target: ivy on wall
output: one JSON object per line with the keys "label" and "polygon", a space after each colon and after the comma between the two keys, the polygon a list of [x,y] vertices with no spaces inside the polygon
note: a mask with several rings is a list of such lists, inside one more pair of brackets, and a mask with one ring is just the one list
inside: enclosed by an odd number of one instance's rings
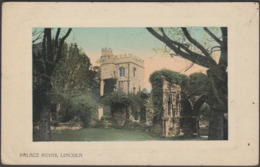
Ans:
{"label": "ivy on wall", "polygon": [[188,84],[188,77],[185,75],[181,74],[177,72],[166,69],[161,69],[163,70],[156,71],[151,74],[149,80],[152,86],[152,90],[151,94],[154,108],[154,113],[153,122],[155,123],[159,121],[163,115],[163,98],[162,100],[163,94],[163,78],[165,78],[168,82],[177,84],[182,85]]}
{"label": "ivy on wall", "polygon": [[103,99],[103,104],[110,106],[112,110],[118,108],[125,108],[129,106],[132,102],[131,98],[128,95],[121,91],[115,91],[117,92],[113,92],[107,96],[106,95]]}
{"label": "ivy on wall", "polygon": [[108,79],[104,79],[104,95],[109,95],[113,92],[116,87],[115,84],[116,86],[117,81],[118,80],[114,78],[110,78]]}

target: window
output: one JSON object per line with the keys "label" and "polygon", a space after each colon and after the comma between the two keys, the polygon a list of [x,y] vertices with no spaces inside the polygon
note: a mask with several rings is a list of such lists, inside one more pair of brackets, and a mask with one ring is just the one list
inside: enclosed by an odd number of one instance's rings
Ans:
{"label": "window", "polygon": [[136,68],[133,68],[133,77],[137,76],[136,75]]}
{"label": "window", "polygon": [[125,68],[123,67],[121,67],[119,68],[120,76],[121,77],[125,76]]}

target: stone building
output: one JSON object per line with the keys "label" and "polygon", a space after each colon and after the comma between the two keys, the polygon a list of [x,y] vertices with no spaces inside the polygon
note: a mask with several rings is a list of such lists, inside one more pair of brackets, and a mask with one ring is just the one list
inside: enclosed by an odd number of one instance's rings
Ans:
{"label": "stone building", "polygon": [[196,120],[198,118],[198,114],[199,110],[205,101],[204,100],[205,96],[203,95],[197,96],[193,96],[185,100],[182,96],[182,90],[179,84],[172,83],[168,81],[165,77],[161,77],[163,78],[162,91],[162,97],[163,111],[162,116],[160,121],[154,125],[154,132],[160,135],[166,137],[183,136],[190,136],[196,133],[198,134],[196,127],[197,124],[199,127],[199,121],[196,125]]}
{"label": "stone building", "polygon": [[104,94],[104,80],[107,79],[113,78],[117,79],[116,87],[116,91],[121,90],[126,93],[137,93],[138,91],[142,91],[144,87],[144,60],[140,59],[135,56],[131,54],[118,55],[114,55],[111,48],[104,48],[102,49],[101,58],[101,86],[100,93],[102,97]]}
{"label": "stone building", "polygon": [[160,134],[165,137],[169,137],[181,135],[180,129],[181,129],[180,125],[181,111],[181,86],[177,84],[168,82],[163,76],[163,90],[162,88],[163,94],[162,93],[163,112],[162,117],[160,123],[155,125],[155,132]]}

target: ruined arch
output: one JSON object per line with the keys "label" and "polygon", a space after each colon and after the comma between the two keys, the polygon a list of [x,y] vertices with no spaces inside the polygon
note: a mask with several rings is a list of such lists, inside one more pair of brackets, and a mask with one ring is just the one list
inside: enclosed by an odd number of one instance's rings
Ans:
{"label": "ruined arch", "polygon": [[193,108],[194,116],[198,116],[199,112],[199,111],[201,107],[206,101],[206,95],[201,95],[196,101],[193,106]]}

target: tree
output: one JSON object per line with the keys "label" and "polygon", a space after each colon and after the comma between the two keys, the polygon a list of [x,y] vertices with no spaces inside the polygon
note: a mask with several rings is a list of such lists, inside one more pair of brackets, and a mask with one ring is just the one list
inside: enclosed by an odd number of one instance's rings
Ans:
{"label": "tree", "polygon": [[52,82],[51,99],[53,103],[59,104],[60,108],[61,117],[61,121],[68,121],[75,117],[71,109],[70,101],[74,98],[78,96],[87,95],[97,102],[99,101],[99,96],[100,80],[97,67],[91,68],[92,66],[89,57],[78,47],[76,43],[66,44],[65,42],[63,49],[63,54],[67,56],[63,56],[59,63],[58,63],[52,76]]}
{"label": "tree", "polygon": [[[208,100],[211,110],[210,122],[209,127],[209,140],[219,140],[224,139],[224,113],[227,113],[227,47],[227,27],[221,27],[214,32],[209,28],[205,27],[201,30],[206,34],[209,40],[207,41],[213,41],[211,44],[203,43],[205,41],[198,41],[191,32],[193,30],[183,27],[181,28],[147,28],[148,31],[155,37],[165,44],[165,45],[173,52],[169,54],[173,57],[178,56],[190,61],[194,64],[207,68],[207,75],[210,81],[211,87],[210,91],[211,95]],[[213,56],[215,52],[220,52],[219,61],[215,60]],[[219,37],[216,32],[221,32]]]}
{"label": "tree", "polygon": [[38,104],[33,106],[37,107],[40,117],[40,124],[39,128],[40,134],[40,140],[47,141],[51,140],[50,119],[50,92],[52,88],[52,76],[55,69],[62,57],[62,49],[66,38],[68,37],[72,30],[70,27],[63,37],[59,38],[61,29],[58,27],[54,41],[52,38],[51,28],[44,28],[43,38],[42,45],[42,54],[33,54],[33,76],[35,80],[34,83],[37,82],[36,87],[34,87],[33,98],[34,104],[36,103]]}
{"label": "tree", "polygon": [[196,123],[197,135],[200,136],[200,131],[199,122],[207,117],[208,117],[209,112],[210,108],[206,102],[210,95],[210,83],[209,79],[205,74],[198,72],[194,73],[189,75],[189,84],[188,89],[187,87],[185,91],[186,93],[186,97],[189,98],[193,98],[197,100],[193,106],[193,112],[196,116]]}

